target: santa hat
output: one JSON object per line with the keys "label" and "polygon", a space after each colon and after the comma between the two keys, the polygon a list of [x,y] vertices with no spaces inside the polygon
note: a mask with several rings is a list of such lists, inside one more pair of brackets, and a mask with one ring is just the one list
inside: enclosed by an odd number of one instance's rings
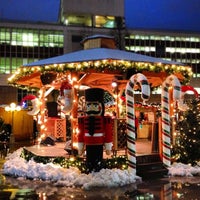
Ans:
{"label": "santa hat", "polygon": [[62,82],[60,89],[60,92],[61,96],[64,96],[64,90],[71,90],[72,89],[72,85],[67,81],[63,82]]}
{"label": "santa hat", "polygon": [[20,105],[22,105],[24,101],[29,100],[33,103],[32,104],[33,109],[32,110],[27,112],[27,114],[31,115],[35,115],[38,114],[39,110],[40,111],[39,103],[39,99],[34,95],[30,94],[28,95],[26,95],[21,101]]}
{"label": "santa hat", "polygon": [[35,97],[37,96],[30,94],[28,95],[27,95],[21,100],[20,105],[23,105],[24,101],[28,100],[32,100],[37,98]]}

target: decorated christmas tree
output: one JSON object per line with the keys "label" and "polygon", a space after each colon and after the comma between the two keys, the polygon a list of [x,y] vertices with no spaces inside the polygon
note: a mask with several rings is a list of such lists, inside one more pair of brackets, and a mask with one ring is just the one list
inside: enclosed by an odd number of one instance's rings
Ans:
{"label": "decorated christmas tree", "polygon": [[180,118],[177,123],[177,127],[176,128],[178,133],[174,144],[172,150],[172,155],[173,159],[177,162],[180,162],[185,164],[189,164],[196,165],[200,160],[200,99],[194,99],[189,103],[188,104],[188,110],[184,112],[180,113]]}

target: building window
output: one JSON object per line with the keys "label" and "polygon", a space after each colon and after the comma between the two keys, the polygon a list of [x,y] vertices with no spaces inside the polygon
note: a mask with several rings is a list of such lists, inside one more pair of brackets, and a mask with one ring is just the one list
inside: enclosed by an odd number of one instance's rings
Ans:
{"label": "building window", "polygon": [[125,48],[128,50],[136,52],[147,55],[159,57],[169,60],[172,60],[183,63],[192,67],[193,68],[193,72],[197,75],[200,71],[199,59],[200,57],[200,37],[191,37],[185,36],[187,37],[179,36],[157,35],[147,35],[133,34],[128,37],[125,38],[125,42],[126,44]]}
{"label": "building window", "polygon": [[102,16],[96,15],[95,18],[95,27],[102,28],[116,28],[116,21],[114,16]]}
{"label": "building window", "polygon": [[5,28],[0,28],[0,44],[7,44],[5,43],[10,44],[10,38],[11,40],[10,35],[11,35],[9,29]]}
{"label": "building window", "polygon": [[72,15],[65,15],[63,18],[63,22],[65,25],[82,26],[86,26],[91,27],[92,25],[92,16],[90,15],[86,15],[82,14],[80,15],[76,15],[70,14]]}
{"label": "building window", "polygon": [[[28,90],[30,91],[19,89],[17,91],[17,100],[19,104],[25,96],[31,94],[37,96],[37,91],[33,90],[32,91]],[[30,105],[30,101],[26,103],[28,104],[24,107],[26,108]]]}
{"label": "building window", "polygon": [[0,57],[0,74],[10,74],[10,68],[11,64],[10,63],[10,59],[5,57]]}
{"label": "building window", "polygon": [[64,38],[63,31],[40,30],[32,29],[25,29],[9,28],[11,29],[0,27],[0,74],[8,74],[12,73],[17,70],[17,68],[24,64],[35,61],[45,58],[61,55],[63,54]]}

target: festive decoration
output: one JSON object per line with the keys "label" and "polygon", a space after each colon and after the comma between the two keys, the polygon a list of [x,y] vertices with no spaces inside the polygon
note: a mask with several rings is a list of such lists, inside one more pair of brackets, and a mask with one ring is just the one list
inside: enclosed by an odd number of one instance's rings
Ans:
{"label": "festive decoration", "polygon": [[178,135],[177,133],[176,141],[172,149],[172,157],[175,162],[178,162],[186,164],[190,164],[194,166],[198,165],[200,158],[200,98],[196,98],[191,100],[188,103],[188,109],[187,111],[182,113],[176,127],[177,131]]}
{"label": "festive decoration", "polygon": [[90,172],[94,171],[98,171],[102,168],[103,152],[103,146],[105,146],[106,154],[111,154],[112,146],[112,120],[110,116],[104,116],[104,90],[100,88],[90,88],[85,90],[85,99],[86,101],[85,106],[85,116],[79,117],[78,120],[79,131],[78,138],[78,151],[80,156],[83,152],[85,144],[86,148],[86,159],[87,171]]}
{"label": "festive decoration", "polygon": [[[162,129],[162,135],[163,145],[162,143],[163,151],[163,162],[168,168],[171,164],[171,122],[170,107],[173,100],[175,102],[180,99],[181,93],[181,85],[178,79],[175,75],[171,75],[167,77],[167,79],[163,82],[162,89],[161,101]],[[172,96],[171,93],[173,89],[173,94]]]}
{"label": "festive decoration", "polygon": [[73,105],[73,94],[72,85],[67,81],[65,81],[61,83],[60,92],[60,96],[58,98],[57,103],[62,107],[61,110],[64,114],[68,114],[71,110]]}
{"label": "festive decoration", "polygon": [[196,89],[193,88],[195,87],[188,85],[185,85],[181,86],[182,97],[187,91],[192,91],[197,99],[198,97],[198,93]]}
{"label": "festive decoration", "polygon": [[[53,163],[59,165],[64,168],[76,167],[83,173],[87,173],[87,167],[85,163],[84,158],[79,157],[73,158],[75,157],[67,158],[63,157],[59,157],[55,158],[56,157],[39,156],[34,154],[27,150],[28,149],[23,148],[21,155],[21,157],[25,159],[26,161],[33,160],[37,163],[44,163],[42,164]],[[114,157],[107,159],[105,159],[101,162],[103,162],[103,166],[108,169],[119,169],[123,170],[128,168],[127,156],[120,156],[118,157]]]}
{"label": "festive decoration", "polygon": [[79,96],[78,103],[78,111],[77,111],[79,115],[80,116],[84,114],[85,104],[85,96],[81,96],[80,98]]}
{"label": "festive decoration", "polygon": [[136,159],[135,150],[136,152],[135,145],[135,119],[134,100],[134,93],[133,89],[135,84],[139,83],[140,84],[142,93],[141,96],[144,102],[149,99],[150,93],[150,87],[146,78],[143,74],[139,73],[132,76],[126,86],[126,103],[127,123],[127,140],[128,156],[129,170],[135,172],[136,168]]}
{"label": "festive decoration", "polygon": [[27,95],[22,99],[20,104],[22,105],[24,101],[29,100],[32,102],[32,106],[33,108],[32,110],[27,112],[27,114],[32,115],[37,115],[39,113],[40,109],[40,104],[39,99],[34,95],[31,94]]}
{"label": "festive decoration", "polygon": [[186,103],[184,103],[184,97],[186,92],[188,91],[192,91],[194,94],[196,98],[198,98],[198,94],[197,90],[194,89],[194,87],[187,85],[183,86],[181,88],[181,98],[178,102],[178,107],[181,111],[185,111],[189,108],[188,107]]}
{"label": "festive decoration", "polygon": [[102,73],[107,71],[112,72],[118,72],[118,74],[122,74],[128,70],[133,70],[140,73],[145,72],[143,71],[150,72],[156,72],[154,73],[164,72],[167,74],[181,74],[181,75],[183,79],[181,84],[185,84],[189,82],[192,76],[192,71],[191,67],[185,66],[179,66],[167,64],[157,63],[139,62],[135,62],[124,60],[113,60],[105,59],[107,60],[85,61],[83,62],[65,63],[56,64],[56,63],[49,65],[44,66],[44,65],[37,67],[39,66],[31,67],[23,66],[18,69],[8,80],[9,84],[16,85],[21,88],[26,87],[17,82],[23,77],[26,77],[32,74],[41,73],[53,72],[58,74],[62,74],[69,71],[73,73],[74,72],[81,71],[85,73],[93,71],[100,72]]}
{"label": "festive decoration", "polygon": [[40,78],[43,85],[51,84],[52,82],[53,81],[54,81],[57,75],[55,74],[57,73],[51,72],[46,72],[42,74],[41,74]]}
{"label": "festive decoration", "polygon": [[36,98],[36,96],[31,94],[28,94],[30,95],[25,95],[27,96],[23,97],[20,103],[20,106],[24,106],[23,105],[26,100],[31,100]]}
{"label": "festive decoration", "polygon": [[55,88],[56,87],[52,86],[45,92],[44,96],[47,97]]}

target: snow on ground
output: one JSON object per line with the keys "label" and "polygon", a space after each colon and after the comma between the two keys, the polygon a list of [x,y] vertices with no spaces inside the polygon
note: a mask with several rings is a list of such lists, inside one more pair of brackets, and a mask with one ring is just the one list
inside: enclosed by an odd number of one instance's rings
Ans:
{"label": "snow on ground", "polygon": [[[65,169],[57,165],[50,163],[46,164],[38,163],[34,162],[33,160],[27,161],[20,157],[22,149],[22,147],[16,151],[8,155],[4,164],[3,169],[3,173],[9,175],[18,177],[34,179],[36,180],[40,179],[53,182],[57,185],[61,185],[71,187],[81,187],[84,189],[89,189],[95,187],[117,187],[131,184],[137,181],[141,181],[141,178],[132,173],[127,170],[113,169],[102,169],[100,172],[96,172],[88,174],[84,174],[80,172],[77,168],[73,168]],[[190,177],[196,175],[200,175],[200,165],[194,167],[180,163],[174,163],[169,169],[169,176],[185,176]]]}
{"label": "snow on ground", "polygon": [[55,182],[56,185],[60,185],[72,187],[81,187],[84,189],[89,189],[93,187],[117,187],[131,184],[137,181],[141,181],[141,178],[132,173],[127,170],[113,169],[103,169],[99,172],[96,172],[88,174],[84,174],[80,172],[77,168],[72,168],[66,169],[54,164],[50,163],[47,164],[37,163],[32,160],[28,161],[20,157],[23,148],[18,149],[18,150],[7,156],[6,161],[3,166],[3,173],[9,175],[20,177],[35,179],[40,179]]}
{"label": "snow on ground", "polygon": [[191,166],[190,164],[186,164],[178,163],[174,162],[176,163],[173,163],[171,167],[168,168],[169,172],[168,172],[170,176],[186,176],[188,177],[200,175],[200,162],[195,166]]}

